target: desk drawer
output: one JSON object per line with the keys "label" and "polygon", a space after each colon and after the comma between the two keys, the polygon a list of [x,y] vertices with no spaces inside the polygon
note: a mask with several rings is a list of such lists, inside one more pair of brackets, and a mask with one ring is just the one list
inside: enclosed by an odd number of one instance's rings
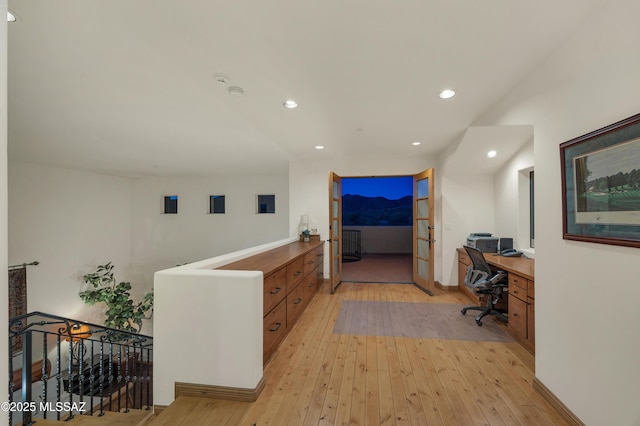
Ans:
{"label": "desk drawer", "polygon": [[465,253],[467,252],[458,252],[458,261],[468,266],[472,265],[472,264],[470,257]]}
{"label": "desk drawer", "polygon": [[511,332],[515,332],[523,338],[526,339],[527,335],[527,303],[510,293],[509,295],[508,310],[508,327]]}
{"label": "desk drawer", "polygon": [[528,280],[518,275],[512,274],[508,274],[508,286],[509,286],[508,290],[509,294],[514,296],[524,301],[527,296],[527,282]]}

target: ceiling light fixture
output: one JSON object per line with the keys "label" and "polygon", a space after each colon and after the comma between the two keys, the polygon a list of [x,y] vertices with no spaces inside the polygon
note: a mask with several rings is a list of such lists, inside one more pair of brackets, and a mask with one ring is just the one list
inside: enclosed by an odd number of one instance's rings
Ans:
{"label": "ceiling light fixture", "polygon": [[442,99],[448,99],[453,97],[457,93],[453,90],[449,89],[445,89],[437,96]]}
{"label": "ceiling light fixture", "polygon": [[292,100],[286,100],[283,104],[284,107],[290,109],[294,109],[298,107],[298,105],[296,101]]}
{"label": "ceiling light fixture", "polygon": [[493,158],[497,156],[497,151],[493,150],[487,152],[487,157],[489,158]]}
{"label": "ceiling light fixture", "polygon": [[15,22],[17,20],[15,15],[12,12],[8,11],[7,12],[7,21],[10,22]]}
{"label": "ceiling light fixture", "polygon": [[421,142],[417,141],[416,142],[412,142],[413,147],[414,146],[418,146],[421,145]]}
{"label": "ceiling light fixture", "polygon": [[317,150],[321,150],[325,148],[324,146],[320,145],[316,145],[315,148]]}
{"label": "ceiling light fixture", "polygon": [[228,93],[233,96],[240,97],[241,97],[244,95],[244,91],[241,87],[235,86],[232,86],[228,87]]}

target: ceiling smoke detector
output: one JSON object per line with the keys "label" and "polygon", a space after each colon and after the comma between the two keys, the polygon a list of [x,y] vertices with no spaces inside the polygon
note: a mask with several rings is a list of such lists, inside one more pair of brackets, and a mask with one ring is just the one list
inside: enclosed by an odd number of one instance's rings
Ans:
{"label": "ceiling smoke detector", "polygon": [[214,79],[215,79],[217,83],[225,85],[228,84],[228,83],[230,79],[226,74],[221,73],[217,73],[215,74],[214,75]]}

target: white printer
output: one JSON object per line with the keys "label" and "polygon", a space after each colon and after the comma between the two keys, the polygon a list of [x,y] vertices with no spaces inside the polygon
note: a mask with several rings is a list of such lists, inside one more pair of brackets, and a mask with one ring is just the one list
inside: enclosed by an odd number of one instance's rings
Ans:
{"label": "white printer", "polygon": [[491,233],[473,233],[468,236],[466,245],[472,247],[476,248],[483,252],[494,253],[498,251],[498,247],[499,237],[493,237]]}

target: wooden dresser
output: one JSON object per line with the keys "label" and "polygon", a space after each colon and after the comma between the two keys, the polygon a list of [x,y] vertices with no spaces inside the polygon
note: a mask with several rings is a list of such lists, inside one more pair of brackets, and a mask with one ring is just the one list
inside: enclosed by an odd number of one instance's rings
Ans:
{"label": "wooden dresser", "polygon": [[264,276],[263,317],[263,362],[266,363],[278,347],[305,309],[323,282],[324,278],[323,269],[324,241],[314,240],[308,242],[295,242],[216,268],[223,270],[241,270],[262,271]]}
{"label": "wooden dresser", "polygon": [[[508,273],[508,315],[509,321],[507,329],[513,337],[531,352],[535,353],[535,296],[534,273],[535,261],[529,258],[521,257],[509,257],[497,256],[493,253],[483,253],[488,264],[497,269],[503,270]],[[469,257],[463,248],[458,248],[458,289],[470,297],[473,302],[479,305],[485,302],[464,284],[464,280],[467,268],[472,264]]]}

